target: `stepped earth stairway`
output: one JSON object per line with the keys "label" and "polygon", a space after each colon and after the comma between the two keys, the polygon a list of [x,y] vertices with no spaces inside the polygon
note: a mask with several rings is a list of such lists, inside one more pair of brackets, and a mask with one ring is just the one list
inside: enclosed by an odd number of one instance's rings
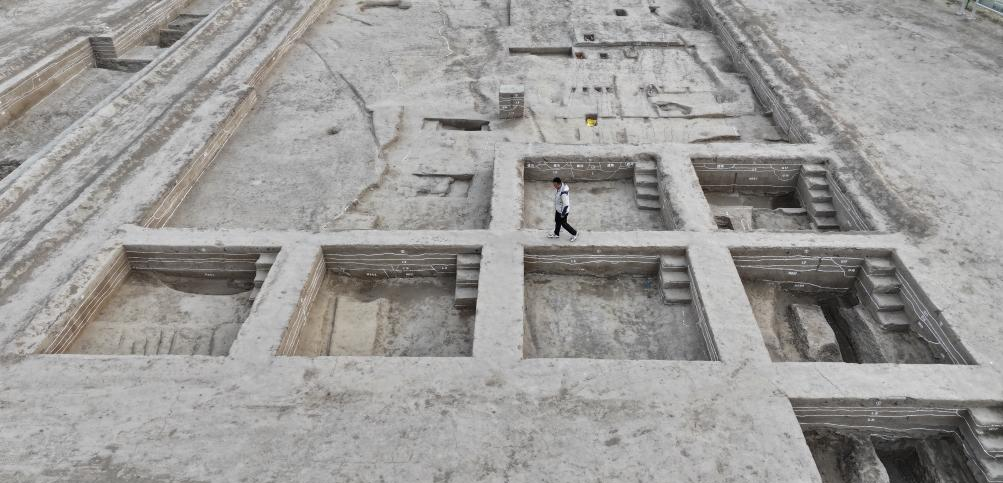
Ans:
{"label": "stepped earth stairway", "polygon": [[454,307],[459,308],[472,308],[476,306],[481,255],[473,254],[458,254],[457,259],[456,287]]}
{"label": "stepped earth stairway", "polygon": [[688,263],[685,256],[660,256],[659,281],[665,304],[676,305],[688,304],[692,302],[691,280]]}
{"label": "stepped earth stairway", "polygon": [[658,182],[656,161],[644,160],[642,161],[637,161],[634,167],[634,180],[636,195],[635,199],[639,208],[643,210],[661,210],[661,204],[660,199],[661,195]]}

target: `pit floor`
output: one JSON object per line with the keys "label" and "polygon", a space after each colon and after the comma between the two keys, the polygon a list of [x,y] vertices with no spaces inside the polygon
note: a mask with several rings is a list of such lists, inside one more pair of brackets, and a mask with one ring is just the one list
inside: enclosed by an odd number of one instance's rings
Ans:
{"label": "pit floor", "polygon": [[[568,183],[570,188],[571,206],[569,224],[577,230],[602,231],[653,231],[666,229],[661,210],[642,210],[638,208],[635,199],[635,188],[631,179],[579,182]],[[554,189],[550,181],[524,181],[524,228],[553,231],[554,227]]]}
{"label": "pit floor", "polygon": [[[884,438],[879,435],[872,438],[869,433],[862,431],[835,432],[828,430],[807,430],[805,434],[806,441],[818,468],[823,483],[852,483],[859,481],[856,475],[847,475],[848,466],[855,464],[851,454],[855,445],[870,438],[875,447],[876,453],[889,477],[889,483],[975,483],[970,470],[965,463],[966,458],[956,440],[949,435],[920,438]],[[923,457],[918,453],[922,446],[927,446],[928,454],[934,455],[935,462]]]}
{"label": "pit floor", "polygon": [[[512,362],[511,318],[484,317],[486,351],[472,360],[365,359],[264,359],[279,337],[247,338],[248,346],[230,358],[21,357],[13,341],[28,329],[37,337],[47,326],[29,322],[44,304],[56,300],[97,250],[115,242],[117,226],[141,219],[131,207],[157,203],[133,184],[109,191],[107,184],[46,182],[13,215],[55,217],[43,232],[19,221],[2,230],[3,247],[42,245],[42,249],[14,251],[3,265],[0,384],[2,416],[0,481],[272,481],[277,480],[412,481],[627,481],[816,483],[820,480],[788,399],[974,402],[1002,401],[1000,366],[1003,333],[996,322],[1003,306],[1000,296],[1003,217],[986,216],[986,207],[1000,205],[1003,149],[998,126],[1003,96],[980,95],[957,80],[980,79],[983,86],[1001,83],[1003,51],[977,39],[998,39],[1001,25],[984,17],[973,21],[954,16],[957,6],[941,2],[897,2],[745,0],[715,3],[749,41],[748,49],[796,84],[780,95],[819,122],[819,146],[844,158],[850,182],[862,184],[895,233],[835,238],[841,243],[901,249],[917,277],[981,365],[961,368],[840,364],[770,364],[751,319],[711,317],[722,349],[722,362],[709,364],[571,360]],[[540,142],[568,143],[541,107],[575,71],[573,66],[504,54],[506,24],[528,37],[568,32],[611,7],[606,2],[447,0],[412,3],[412,9],[360,9],[355,2],[339,2],[318,23],[330,24],[324,34],[343,45],[328,60],[358,85],[369,107],[423,100],[464,106],[490,117],[497,84],[521,79],[522,70],[481,63],[486,54],[537,71],[526,83],[534,118],[519,121],[522,127],[541,123]],[[113,143],[91,153],[117,161],[134,161],[127,171],[95,166],[94,176],[132,177],[169,187],[160,165],[117,153],[126,146]],[[687,243],[724,256],[721,243],[772,244],[785,241],[767,234],[707,233],[686,235]],[[655,0],[659,32],[697,19],[683,1]],[[485,266],[510,265],[513,259],[491,255],[524,241],[521,234],[497,230],[486,234]],[[69,208],[43,213],[37,198],[55,190],[110,193],[106,198],[66,198]],[[34,20],[51,7],[94,2],[17,1],[17,16],[1,20],[10,24]],[[218,59],[231,52],[233,37],[213,36],[194,45]],[[209,61],[179,65],[178,75],[195,85]],[[735,277],[730,269],[697,271],[707,285]],[[69,30],[97,16],[59,12]],[[166,125],[142,138],[155,143],[179,132]],[[144,239],[184,243],[186,232],[167,232]],[[250,233],[194,236],[221,241],[254,239]],[[225,27],[242,33],[260,17],[245,16]],[[133,125],[112,119],[104,134],[127,133]],[[446,233],[414,237],[418,242],[453,241]],[[195,120],[191,134],[209,134],[213,124]],[[174,160],[180,151],[150,148],[151,155]],[[210,101],[226,100],[232,91],[204,92]],[[638,65],[655,80],[673,73]],[[150,88],[146,99],[164,98],[168,88]],[[243,328],[276,330],[281,319]],[[55,44],[31,35],[26,41],[47,49]],[[810,236],[798,239],[810,245],[834,242]],[[626,243],[636,236],[611,237],[603,243]],[[121,9],[122,1],[104,2],[101,9]],[[280,240],[299,244],[301,235],[289,233]],[[391,158],[402,159],[410,147],[404,144]],[[714,66],[724,56],[700,55]],[[245,37],[257,53],[268,47]],[[236,2],[245,5],[277,5],[273,2]],[[256,234],[271,242],[278,233]],[[282,285],[293,297],[299,287]],[[152,104],[137,98],[133,108]],[[631,13],[630,22],[650,15]]]}
{"label": "pit floor", "polygon": [[356,278],[328,273],[319,292],[310,309],[307,322],[302,330],[295,355],[311,357],[341,354],[331,353],[330,338],[338,297],[349,297],[360,302],[372,302],[382,298],[389,304],[384,319],[377,321],[380,333],[373,355],[409,357],[447,357],[470,356],[472,352],[474,317],[474,310],[454,308],[455,277],[429,277],[378,279]]}
{"label": "pit floor", "polygon": [[781,212],[777,208],[802,208],[801,204],[794,198],[790,196],[773,196],[735,193],[711,192],[705,192],[705,198],[713,210],[725,210],[729,207],[752,207],[751,227],[739,227],[737,221],[733,219],[733,230],[747,230],[762,229],[778,231],[811,230],[807,214],[788,215]]}
{"label": "pit floor", "polygon": [[141,272],[131,272],[98,313],[88,324],[66,352],[82,354],[129,355],[226,355],[251,307],[246,282],[240,283],[238,287],[226,280],[215,280],[163,277]]}
{"label": "pit floor", "polygon": [[657,276],[620,276],[605,278],[571,275],[527,274],[525,290],[527,336],[526,357],[537,358],[641,359],[666,360],[709,360],[709,355],[692,305],[668,305],[663,302]]}
{"label": "pit floor", "polygon": [[[794,344],[794,334],[790,324],[789,306],[793,304],[806,304],[819,305],[820,300],[834,297],[832,293],[817,293],[786,291],[778,284],[768,282],[743,280],[745,289],[772,361],[777,362],[806,362]],[[845,334],[852,347],[853,354],[847,354],[844,345],[840,344],[844,361],[849,362],[874,363],[885,362],[909,364],[937,363],[925,342],[912,332],[886,332],[878,329],[871,332],[876,336],[877,347],[868,352],[859,345],[852,345],[853,334]],[[853,310],[857,316],[867,318],[860,321],[864,323],[875,324],[865,310]],[[839,329],[834,329],[839,338]]]}

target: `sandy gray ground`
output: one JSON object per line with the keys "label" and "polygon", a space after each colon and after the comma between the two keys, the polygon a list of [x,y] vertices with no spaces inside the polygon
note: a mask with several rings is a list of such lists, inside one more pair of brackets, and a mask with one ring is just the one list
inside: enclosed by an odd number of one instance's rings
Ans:
{"label": "sandy gray ground", "polygon": [[[613,231],[662,230],[665,226],[661,211],[639,209],[635,200],[635,188],[632,180],[622,180],[573,183],[572,214],[569,218],[569,222],[575,229]],[[551,182],[545,181],[526,181],[525,188],[524,228],[554,230],[555,191]]]}
{"label": "sandy gray ground", "polygon": [[320,293],[311,310],[310,318],[302,332],[300,349],[295,355],[312,357],[344,354],[330,353],[330,327],[334,319],[339,297],[346,297],[362,303],[385,301],[387,310],[381,319],[373,321],[378,328],[377,344],[370,355],[412,357],[459,357],[471,355],[474,315],[471,310],[460,310],[453,307],[455,284],[455,277],[423,277],[410,279],[364,280],[328,274]]}
{"label": "sandy gray ground", "polygon": [[[994,183],[1003,173],[997,118],[1003,99],[963,85],[961,78],[999,85],[1003,54],[989,46],[1000,38],[1001,26],[985,21],[967,22],[953,16],[954,7],[928,1],[885,3],[840,0],[746,1],[724,5],[750,33],[758,26],[776,42],[785,60],[817,99],[796,99],[848,164],[847,175],[868,186],[868,194],[907,233],[870,235],[685,232],[592,233],[588,242],[598,248],[688,246],[722,360],[718,362],[521,359],[522,305],[522,246],[540,243],[538,231],[325,232],[308,218],[319,197],[304,201],[288,223],[267,232],[243,205],[257,196],[249,189],[240,204],[196,226],[230,231],[120,230],[124,223],[135,223],[175,174],[173,170],[225,113],[263,51],[235,55],[249,25],[264,17],[288,27],[283,13],[264,15],[273,2],[248,2],[206,41],[198,41],[178,64],[159,70],[86,129],[87,142],[76,140],[44,159],[0,197],[4,212],[0,225],[0,339],[5,343],[0,371],[0,479],[15,481],[541,481],[822,482],[788,400],[904,400],[955,406],[1003,401],[999,363],[1003,337],[998,325],[1002,220],[990,209],[1003,201]],[[772,363],[727,248],[752,244],[896,247],[980,364],[973,366]],[[507,24],[503,2],[457,2],[413,2],[409,10],[337,4],[318,23],[343,33],[334,68],[355,84],[378,121],[385,153],[355,163],[387,162],[392,194],[420,167],[409,150],[434,169],[442,159],[478,176],[491,161],[491,141],[574,142],[576,130],[548,120],[557,108],[476,142],[456,134],[393,143],[398,107],[405,104],[403,131],[418,132],[426,116],[492,116],[495,86],[508,75],[477,83],[490,72],[464,56],[466,49],[500,57],[492,28]],[[283,245],[280,261],[227,357],[25,356],[20,341],[46,332],[66,304],[49,297],[79,290],[108,248],[126,239],[144,243]],[[460,243],[485,248],[472,358],[289,358],[272,356],[307,271],[323,244]],[[526,61],[531,107],[547,106],[566,74],[553,74],[571,61],[533,58]],[[609,5],[598,1],[570,5],[547,1],[512,10],[512,22],[550,22]],[[236,154],[240,139],[265,139],[254,151],[268,161],[272,138],[238,133],[225,149]],[[451,199],[445,207],[486,212],[487,198],[473,204]],[[317,81],[330,84],[334,103],[344,88],[316,69]],[[304,3],[290,0],[281,5],[287,15],[301,11]],[[366,212],[391,212],[396,205],[363,204]],[[240,177],[216,191],[221,196],[246,183]],[[321,165],[333,155],[300,158]],[[397,59],[390,67],[377,67],[374,59]],[[280,231],[294,226],[323,233]],[[268,82],[280,86],[281,67]],[[444,216],[434,228],[455,226]]]}
{"label": "sandy gray ground", "polygon": [[69,353],[88,354],[154,355],[159,354],[190,355],[226,355],[250,308],[247,286],[235,288],[225,280],[214,280],[199,284],[199,280],[163,281],[152,275],[133,272],[127,277],[123,286],[112,295],[106,308],[100,312],[68,349]]}
{"label": "sandy gray ground", "polygon": [[141,9],[146,2],[139,0],[122,0],[104,1],[88,0],[69,2],[58,0],[45,0],[26,2],[15,0],[3,0],[0,4],[0,81],[4,80],[35,62],[74,38],[91,34],[97,34],[126,23],[132,14]]}
{"label": "sandy gray ground", "polygon": [[[748,86],[736,75],[699,62],[723,63],[725,55],[708,32],[690,28],[686,32],[699,46],[700,59],[686,49],[642,49],[639,59],[581,60],[564,57],[503,55],[508,44],[521,45],[531,41],[515,32],[506,34],[506,1],[470,3],[450,0],[402,9],[385,7],[362,10],[351,4],[338,4],[328,10],[281,61],[260,94],[264,98],[168,224],[179,227],[324,230],[339,229],[482,229],[487,227],[495,141],[589,144],[592,135],[613,133],[606,124],[622,123],[622,135],[636,142],[688,141],[724,131],[741,133],[746,141],[778,136],[757,108]],[[643,94],[645,87],[656,84],[668,92],[703,91],[733,100],[738,114],[692,119],[660,117]],[[498,86],[521,79],[526,83],[531,118],[529,122],[498,120],[494,111]],[[428,174],[473,176],[463,193],[428,194]],[[612,102],[631,118],[602,123],[599,130],[584,127],[584,115]],[[489,131],[468,132],[441,130],[434,118],[490,120]],[[599,101],[594,88],[618,82],[618,101]],[[630,228],[631,220],[605,225],[606,229],[649,229],[647,219],[657,215],[641,213],[638,227]],[[400,23],[408,23],[408,35],[397,34]],[[579,16],[599,6],[581,6]],[[549,16],[558,9],[540,5]]]}

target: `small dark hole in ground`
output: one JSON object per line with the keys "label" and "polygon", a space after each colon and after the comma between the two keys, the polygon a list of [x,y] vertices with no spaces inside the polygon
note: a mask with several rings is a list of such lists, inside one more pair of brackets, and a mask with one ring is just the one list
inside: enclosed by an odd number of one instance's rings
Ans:
{"label": "small dark hole in ground", "polygon": [[896,448],[881,448],[880,446],[876,448],[879,459],[884,465],[889,477],[889,483],[919,483],[933,481],[929,478],[923,465],[915,448],[908,446]]}
{"label": "small dark hole in ground", "polygon": [[439,119],[439,128],[446,130],[469,131],[490,131],[490,122],[483,120],[453,119]]}
{"label": "small dark hole in ground", "polygon": [[855,349],[848,335],[849,325],[842,316],[839,309],[841,304],[839,296],[824,298],[819,298],[818,303],[824,314],[826,319],[833,331],[837,341],[843,361],[849,363],[860,363]]}
{"label": "small dark hole in ground", "polygon": [[801,208],[802,206],[795,191],[790,193],[773,197],[771,201],[771,209],[788,208]]}
{"label": "small dark hole in ground", "polygon": [[6,176],[14,171],[24,161],[15,159],[0,159],[0,180]]}

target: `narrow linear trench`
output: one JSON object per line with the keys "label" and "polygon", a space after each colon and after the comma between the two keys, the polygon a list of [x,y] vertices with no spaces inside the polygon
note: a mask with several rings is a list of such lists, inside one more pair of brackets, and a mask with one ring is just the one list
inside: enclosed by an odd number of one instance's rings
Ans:
{"label": "narrow linear trench", "polygon": [[842,315],[840,308],[855,305],[844,302],[841,297],[830,297],[826,298],[821,298],[819,302],[826,319],[833,331],[840,349],[843,362],[852,363],[859,363],[860,360],[857,355],[857,350],[854,346],[852,339],[849,336],[850,328],[846,320]]}

